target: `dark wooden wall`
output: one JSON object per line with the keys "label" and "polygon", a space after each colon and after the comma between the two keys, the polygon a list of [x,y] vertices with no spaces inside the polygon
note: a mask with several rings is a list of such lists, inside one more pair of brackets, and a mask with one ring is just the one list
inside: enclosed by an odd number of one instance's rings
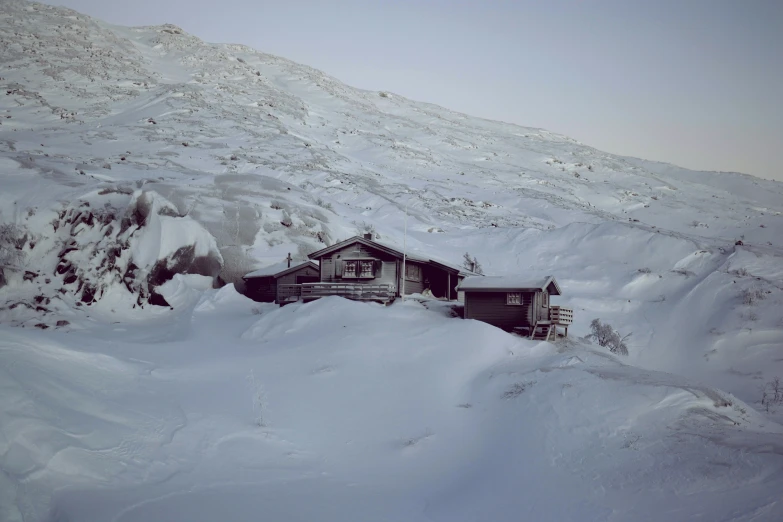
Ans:
{"label": "dark wooden wall", "polygon": [[265,277],[256,277],[245,280],[245,290],[244,295],[257,302],[274,302],[276,297],[276,285],[274,277],[270,276]]}
{"label": "dark wooden wall", "polygon": [[506,305],[507,297],[506,292],[465,292],[465,318],[479,320],[506,330],[510,330],[516,327],[532,326],[534,306],[534,292],[522,293],[522,305]]}

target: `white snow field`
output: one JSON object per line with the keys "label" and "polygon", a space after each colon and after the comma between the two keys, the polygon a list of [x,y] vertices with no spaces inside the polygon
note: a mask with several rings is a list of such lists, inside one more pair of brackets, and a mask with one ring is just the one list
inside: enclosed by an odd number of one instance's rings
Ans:
{"label": "white snow field", "polygon": [[[16,0],[0,2],[0,362],[0,521],[50,522],[271,520],[516,521],[783,521],[783,399],[775,401],[771,383],[783,373],[783,185],[733,173],[692,172],[671,165],[611,155],[548,131],[483,120],[382,92],[356,90],[316,70],[239,45],[210,45],[172,25],[140,28],[116,27],[66,9]],[[459,305],[418,298],[383,306],[334,298],[283,307],[252,302],[239,293],[242,275],[318,249],[366,230],[401,248],[408,207],[408,250],[459,263],[465,251],[478,258],[486,274],[531,279],[552,273],[564,292],[554,302],[575,308],[571,338],[553,343],[528,341],[479,322],[459,319]],[[621,358],[584,339],[595,317],[628,335],[629,355]]]}

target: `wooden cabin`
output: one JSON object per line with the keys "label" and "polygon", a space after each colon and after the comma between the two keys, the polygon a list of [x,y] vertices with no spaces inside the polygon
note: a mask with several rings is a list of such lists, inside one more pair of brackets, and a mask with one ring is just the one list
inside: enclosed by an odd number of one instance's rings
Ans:
{"label": "wooden cabin", "polygon": [[561,290],[554,277],[550,276],[532,280],[514,276],[489,276],[487,277],[467,277],[460,283],[458,290],[464,293],[464,317],[485,322],[508,331],[515,331],[536,339],[556,339],[558,334],[557,327],[563,327],[566,337],[568,326],[573,322],[573,309],[551,304],[551,296],[561,296]]}
{"label": "wooden cabin", "polygon": [[[278,284],[277,291],[288,295],[290,300],[310,301],[322,297],[335,295],[357,300],[366,300],[388,303],[401,296],[403,291],[406,295],[428,291],[436,298],[451,300],[458,298],[456,287],[463,278],[474,274],[457,266],[417,254],[405,254],[398,248],[375,241],[368,235],[354,237],[310,254],[310,259],[318,261],[319,270],[317,282],[306,282],[282,285]],[[405,257],[404,275],[403,279],[403,261]]]}
{"label": "wooden cabin", "polygon": [[245,286],[245,295],[258,302],[274,302],[278,304],[284,304],[289,301],[292,296],[290,286],[306,283],[318,282],[320,270],[318,264],[312,261],[308,261],[291,266],[289,261],[280,263],[252,272],[244,276]]}

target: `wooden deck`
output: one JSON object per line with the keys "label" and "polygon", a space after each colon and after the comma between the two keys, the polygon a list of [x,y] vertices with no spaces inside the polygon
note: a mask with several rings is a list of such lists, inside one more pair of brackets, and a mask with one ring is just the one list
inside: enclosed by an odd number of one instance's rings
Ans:
{"label": "wooden deck", "polygon": [[394,286],[386,284],[328,283],[304,283],[289,285],[278,285],[278,300],[280,304],[298,301],[310,301],[329,296],[338,296],[354,300],[388,303],[395,299]]}
{"label": "wooden deck", "polygon": [[563,336],[567,337],[568,331],[568,326],[573,323],[573,309],[561,306],[549,306],[549,320],[539,320],[532,328],[526,327],[515,328],[514,330],[521,335],[523,334],[531,339],[538,340],[557,340],[558,336],[558,326],[564,327],[564,332]]}

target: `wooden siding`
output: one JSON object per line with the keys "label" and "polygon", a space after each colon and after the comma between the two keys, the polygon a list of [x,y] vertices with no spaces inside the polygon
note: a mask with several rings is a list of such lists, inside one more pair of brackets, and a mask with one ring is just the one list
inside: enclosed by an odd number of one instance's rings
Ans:
{"label": "wooden siding", "polygon": [[280,285],[291,285],[297,283],[297,276],[309,276],[318,277],[320,272],[308,264],[302,266],[300,269],[285,275],[277,278],[277,283],[275,295],[275,302],[279,303],[292,295],[290,291],[282,290]]}
{"label": "wooden siding", "polygon": [[479,320],[506,330],[510,330],[516,327],[530,326],[534,320],[532,316],[534,299],[534,293],[530,292],[522,293],[522,305],[506,305],[507,296],[506,292],[465,292],[465,318]]}
{"label": "wooden siding", "polygon": [[548,292],[540,292],[536,292],[536,296],[538,299],[538,303],[539,307],[538,312],[538,320],[549,320],[549,308],[550,296]]}
{"label": "wooden siding", "polygon": [[[425,287],[424,285],[425,273],[425,268],[422,264],[410,261],[406,261],[406,265],[414,266],[418,266],[420,271],[421,276],[419,281],[414,281],[406,277],[405,284],[405,293],[408,294],[418,293],[422,293]],[[400,264],[401,267],[401,261]]]}
{"label": "wooden siding", "polygon": [[334,277],[334,264],[331,258],[325,258],[320,258],[320,281],[324,282],[333,281]]}
{"label": "wooden siding", "polygon": [[276,288],[275,279],[271,276],[266,277],[252,278],[245,280],[245,295],[256,302],[274,302],[276,298]]}
{"label": "wooden siding", "polygon": [[[320,258],[321,270],[320,278],[321,282],[343,283],[349,282],[353,284],[390,284],[396,291],[398,285],[397,276],[397,261],[395,257],[368,247],[360,243],[354,243]],[[347,259],[372,259],[380,261],[375,270],[375,277],[371,279],[342,278],[342,261]]]}
{"label": "wooden siding", "polygon": [[278,284],[296,284],[296,280],[297,276],[319,276],[319,272],[315,269],[309,265],[305,265],[302,269],[296,271],[277,278]]}

